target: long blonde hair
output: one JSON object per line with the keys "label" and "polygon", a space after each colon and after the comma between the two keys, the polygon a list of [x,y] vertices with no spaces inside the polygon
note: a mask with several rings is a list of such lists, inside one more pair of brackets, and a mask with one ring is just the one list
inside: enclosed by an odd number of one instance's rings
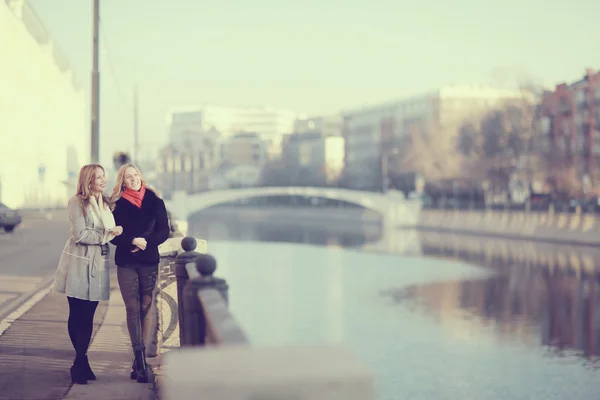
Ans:
{"label": "long blonde hair", "polygon": [[142,186],[149,190],[153,192],[160,198],[160,194],[144,180],[143,175],[138,167],[132,163],[128,163],[121,166],[117,173],[116,179],[116,183],[112,191],[110,198],[113,208],[116,202],[121,196],[121,194],[125,187],[125,173],[128,168],[134,168],[140,177],[141,185]]}
{"label": "long blonde hair", "polygon": [[[88,164],[81,167],[79,174],[77,188],[75,194],[81,203],[81,208],[84,215],[87,215],[87,209],[90,203],[90,198],[92,195],[91,186],[95,180],[96,169],[99,168],[105,173],[105,169],[99,164]],[[110,199],[103,193],[101,194],[103,202],[107,207],[110,203]]]}

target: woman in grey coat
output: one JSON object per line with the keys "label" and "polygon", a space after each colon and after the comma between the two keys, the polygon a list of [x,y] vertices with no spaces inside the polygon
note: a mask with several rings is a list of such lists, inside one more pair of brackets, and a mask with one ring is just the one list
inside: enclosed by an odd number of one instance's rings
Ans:
{"label": "woman in grey coat", "polygon": [[122,233],[122,227],[116,226],[109,205],[108,199],[103,193],[106,186],[106,180],[104,168],[97,164],[84,165],[80,170],[76,194],[69,199],[68,208],[71,236],[67,241],[61,255],[52,290],[66,295],[69,305],[68,332],[76,354],[74,362],[70,370],[73,383],[86,384],[88,380],[95,380],[96,378],[89,364],[87,353],[91,340],[94,315],[99,301],[109,300],[110,283],[108,265],[108,242]]}

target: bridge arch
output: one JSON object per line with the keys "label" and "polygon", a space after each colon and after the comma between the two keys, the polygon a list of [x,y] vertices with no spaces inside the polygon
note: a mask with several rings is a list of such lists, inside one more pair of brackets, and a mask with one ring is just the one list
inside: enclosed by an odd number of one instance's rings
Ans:
{"label": "bridge arch", "polygon": [[178,218],[186,219],[191,215],[199,211],[221,204],[229,203],[234,201],[261,197],[282,196],[298,196],[322,198],[347,202],[378,213],[385,219],[389,208],[389,196],[380,193],[334,188],[304,187],[260,187],[258,188],[234,189],[212,191],[188,195],[183,192],[176,192],[171,200],[167,202],[167,207],[176,214]]}

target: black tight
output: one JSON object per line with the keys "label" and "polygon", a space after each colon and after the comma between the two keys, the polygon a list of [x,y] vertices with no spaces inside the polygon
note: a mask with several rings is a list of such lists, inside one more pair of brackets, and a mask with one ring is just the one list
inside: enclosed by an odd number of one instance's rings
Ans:
{"label": "black tight", "polygon": [[99,301],[92,301],[79,299],[71,297],[67,297],[69,305],[68,331],[71,341],[76,352],[76,357],[79,358],[86,356],[91,340],[93,329],[93,323],[94,315]]}
{"label": "black tight", "polygon": [[152,321],[152,317],[150,313],[158,272],[158,265],[154,266],[130,266],[118,267],[117,273],[120,290],[126,307],[126,320],[132,346],[134,350],[140,350],[144,348],[144,341],[149,333]]}

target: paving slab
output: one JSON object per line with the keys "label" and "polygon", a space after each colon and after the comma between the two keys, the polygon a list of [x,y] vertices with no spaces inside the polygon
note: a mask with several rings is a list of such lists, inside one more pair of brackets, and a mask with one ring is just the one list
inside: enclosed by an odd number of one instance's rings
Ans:
{"label": "paving slab", "polygon": [[[82,400],[143,400],[150,399],[153,394],[154,385],[152,375],[149,383],[142,384],[130,379],[129,375],[132,362],[132,352],[125,320],[125,307],[118,287],[114,287],[111,291],[105,318],[88,351],[88,356],[92,368],[98,379],[90,382],[86,385],[74,385],[64,399],[69,400],[73,399]],[[148,359],[150,367],[156,359]]]}
{"label": "paving slab", "polygon": [[[75,355],[67,332],[68,304],[65,296],[54,293],[49,293],[40,301],[7,328],[0,337],[0,400],[54,400],[63,398],[71,386],[69,370]],[[95,315],[94,330],[95,336],[106,313],[108,303],[101,301]]]}

